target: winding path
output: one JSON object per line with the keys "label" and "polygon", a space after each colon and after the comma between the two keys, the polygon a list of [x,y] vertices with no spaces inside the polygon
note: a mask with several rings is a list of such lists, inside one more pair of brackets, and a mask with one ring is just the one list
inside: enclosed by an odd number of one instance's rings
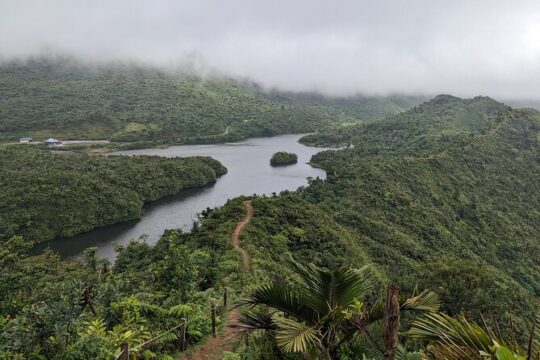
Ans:
{"label": "winding path", "polygon": [[[227,323],[222,332],[215,338],[211,338],[188,357],[182,357],[179,359],[192,360],[221,360],[225,351],[232,351],[235,344],[234,338],[239,339],[241,334],[241,328],[237,326],[237,321],[239,314],[239,309],[231,309],[227,315]],[[243,202],[246,210],[246,215],[243,220],[238,223],[231,236],[231,244],[236,252],[242,256],[244,270],[251,271],[251,259],[247,251],[241,247],[239,237],[251,222],[254,211],[251,200],[247,200]]]}
{"label": "winding path", "polygon": [[231,243],[235,251],[239,253],[242,257],[244,269],[249,271],[251,268],[251,259],[247,251],[241,247],[239,238],[245,229],[250,223],[253,217],[254,212],[251,200],[247,200],[243,202],[246,209],[246,215],[242,221],[238,223],[235,229],[232,234],[231,239]]}

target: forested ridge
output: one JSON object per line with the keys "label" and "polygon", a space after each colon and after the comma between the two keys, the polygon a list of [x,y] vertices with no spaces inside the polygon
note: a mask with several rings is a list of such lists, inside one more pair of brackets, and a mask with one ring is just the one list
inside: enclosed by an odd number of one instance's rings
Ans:
{"label": "forested ridge", "polygon": [[[304,192],[305,198],[335,214],[336,221],[357,232],[361,238],[360,242],[373,260],[398,279],[410,278],[439,292],[447,302],[447,309],[453,313],[465,311],[473,315],[479,312],[502,319],[509,310],[515,314],[522,313],[523,319],[540,293],[540,268],[537,260],[540,255],[539,229],[540,189],[539,146],[540,114],[533,110],[506,110],[496,119],[485,133],[468,138],[466,143],[447,148],[445,152],[428,155],[391,158],[365,158],[364,149],[319,153],[312,160],[327,170],[329,176],[326,182],[315,181]],[[496,295],[499,290],[507,294],[502,298]]]}
{"label": "forested ridge", "polygon": [[415,107],[408,111],[392,116],[380,121],[327,131],[321,133],[308,135],[301,139],[303,143],[313,145],[333,146],[354,145],[357,153],[361,153],[366,156],[371,155],[418,155],[424,152],[431,153],[435,151],[446,149],[454,143],[462,142],[472,133],[485,131],[499,114],[506,106],[488,97],[478,97],[470,99],[463,99],[448,95],[439,95],[427,102]]}
{"label": "forested ridge", "polygon": [[[387,120],[350,127],[352,148],[321,152],[310,160],[327,171],[327,180],[311,179],[306,187],[268,197],[252,196],[253,217],[240,238],[242,248],[250,254],[252,271],[245,271],[241,259],[230,244],[231,234],[239,221],[245,217],[244,197],[232,199],[222,207],[203,211],[190,233],[170,229],[152,246],[138,240],[117,248],[118,258],[112,266],[97,258],[91,248],[80,262],[61,261],[50,252],[34,257],[25,257],[27,241],[16,236],[2,244],[0,283],[0,354],[6,358],[115,359],[124,340],[135,347],[177,325],[182,317],[188,319],[186,339],[189,348],[210,334],[211,324],[209,312],[226,287],[244,314],[239,319],[247,334],[228,359],[320,358],[327,359],[387,359],[391,350],[395,359],[528,359],[540,357],[540,332],[531,329],[540,292],[540,196],[540,112],[529,109],[511,109],[489,98],[462,99],[441,95],[431,101]],[[179,354],[177,333],[133,352],[141,358],[174,358]],[[388,345],[387,295],[398,289],[387,284],[400,285],[396,305],[403,314],[395,333],[400,345]],[[331,129],[316,135],[342,145],[335,136],[345,134]],[[30,149],[28,154],[7,148],[15,156],[37,156]],[[224,314],[216,320],[223,325]]]}
{"label": "forested ridge", "polygon": [[182,189],[203,186],[214,181],[227,170],[216,160],[204,157],[178,158],[171,159],[155,156],[92,156],[67,152],[60,153],[38,148],[34,146],[13,146],[0,148],[0,243],[15,235],[23,236],[28,241],[39,242],[55,238],[72,236],[101,226],[140,218],[144,203],[177,193]]}
{"label": "forested ridge", "polygon": [[348,101],[353,108],[340,115],[336,113],[336,107],[319,100],[312,102],[297,101],[289,95],[271,96],[247,83],[217,75],[200,76],[184,71],[162,70],[145,66],[118,64],[91,65],[69,58],[37,58],[24,61],[14,61],[0,64],[0,140],[15,140],[22,136],[32,136],[42,140],[51,136],[63,139],[108,139],[120,142],[142,141],[153,144],[213,143],[239,140],[255,136],[267,136],[290,133],[305,133],[330,127],[345,121],[378,119],[407,109],[418,102],[418,98],[403,96],[396,99],[359,96]]}

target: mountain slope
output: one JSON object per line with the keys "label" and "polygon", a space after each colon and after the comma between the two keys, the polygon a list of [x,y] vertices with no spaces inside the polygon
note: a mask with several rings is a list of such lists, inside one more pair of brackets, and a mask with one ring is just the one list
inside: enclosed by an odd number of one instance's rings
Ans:
{"label": "mountain slope", "polygon": [[450,143],[461,143],[472,133],[479,132],[487,129],[493,120],[507,106],[492,99],[485,97],[478,97],[471,99],[462,99],[447,95],[440,95],[419,106],[381,121],[306,136],[301,141],[307,144],[328,145],[353,144],[358,152],[365,156],[372,155],[411,155],[423,152],[433,152],[435,147],[442,149],[446,148]]}
{"label": "mountain slope", "polygon": [[[540,296],[540,223],[540,147],[539,143],[540,113],[533,110],[505,110],[484,133],[468,138],[466,143],[447,147],[443,153],[437,146],[429,156],[365,157],[362,148],[316,154],[312,160],[328,171],[328,181],[316,181],[304,191],[304,197],[330,211],[338,223],[357,232],[362,246],[373,260],[385,269],[390,276],[401,281],[408,277],[416,279],[421,285],[440,284],[440,292],[446,295],[446,305],[452,314],[464,310],[475,316],[480,311],[493,317],[504,318],[504,312],[510,309],[525,318],[531,308],[534,297]],[[456,274],[463,272],[474,278],[474,288],[468,288],[466,284],[458,285],[449,280],[451,272],[443,270],[450,269]],[[497,298],[497,291],[503,292],[505,296]]]}
{"label": "mountain slope", "polygon": [[[266,136],[288,133],[304,133],[327,128],[336,123],[345,120],[335,111],[339,104],[330,107],[320,101],[313,103],[298,101],[291,94],[273,97],[254,88],[249,84],[218,76],[201,77],[190,73],[160,70],[156,68],[114,64],[97,66],[85,64],[71,59],[38,59],[0,64],[0,139],[15,139],[19,136],[33,136],[39,139],[49,137],[88,139],[110,139],[114,141],[150,141],[160,143],[208,143],[238,140],[252,136]],[[360,97],[354,101],[355,111],[364,118],[384,117],[408,108],[407,101],[397,104],[389,99]]]}

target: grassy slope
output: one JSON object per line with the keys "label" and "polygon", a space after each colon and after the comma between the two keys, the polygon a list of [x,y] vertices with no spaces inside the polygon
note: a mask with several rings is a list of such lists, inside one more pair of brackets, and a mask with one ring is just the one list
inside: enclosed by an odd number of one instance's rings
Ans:
{"label": "grassy slope", "polygon": [[226,169],[216,160],[200,157],[167,159],[169,158],[142,156],[135,157],[113,156],[107,157],[83,155],[67,153],[58,154],[28,146],[12,146],[0,149],[0,239],[6,239],[14,235],[21,235],[31,241],[42,241],[61,236],[72,236],[97,227],[138,218],[141,214],[143,203],[177,193],[184,188],[203,186],[216,180],[218,176],[225,173]]}
{"label": "grassy slope", "polygon": [[[343,120],[335,113],[340,104],[328,107],[320,102],[312,103],[297,101],[287,94],[277,98],[255,90],[251,86],[230,79],[215,77],[202,78],[184,73],[165,72],[158,69],[131,65],[88,66],[69,59],[57,60],[35,59],[25,62],[14,62],[0,65],[0,139],[15,139],[19,136],[28,135],[41,139],[51,136],[62,138],[104,138],[119,141],[150,141],[160,143],[206,143],[238,140],[251,136],[265,136],[288,133],[310,132],[328,127]],[[380,98],[359,98],[347,104],[354,107],[355,118],[379,118],[409,108],[409,103]]]}

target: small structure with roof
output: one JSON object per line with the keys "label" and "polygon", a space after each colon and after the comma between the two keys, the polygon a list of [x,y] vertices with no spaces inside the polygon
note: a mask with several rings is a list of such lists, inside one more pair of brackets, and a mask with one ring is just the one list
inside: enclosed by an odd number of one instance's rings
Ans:
{"label": "small structure with roof", "polygon": [[62,142],[54,138],[50,138],[45,141],[45,144],[50,145],[62,145]]}
{"label": "small structure with roof", "polygon": [[19,141],[21,143],[30,143],[34,140],[30,137],[21,137]]}

